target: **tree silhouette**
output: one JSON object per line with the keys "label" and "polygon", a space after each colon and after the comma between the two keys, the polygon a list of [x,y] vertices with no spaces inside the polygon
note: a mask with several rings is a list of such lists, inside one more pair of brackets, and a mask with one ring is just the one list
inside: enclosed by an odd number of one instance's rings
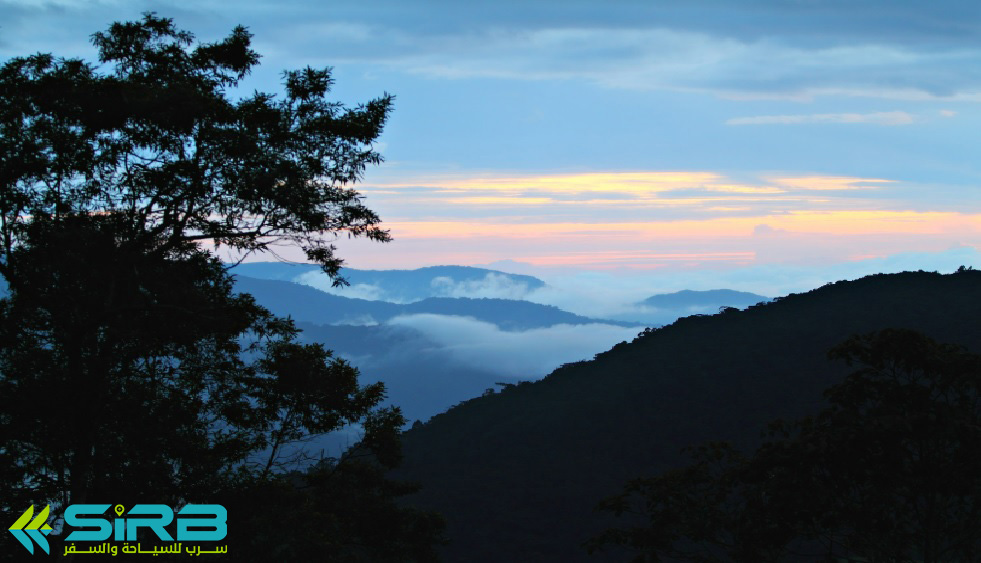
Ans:
{"label": "tree silhouette", "polygon": [[[250,34],[240,26],[221,42],[192,46],[193,37],[167,19],[146,13],[140,22],[117,23],[92,38],[106,67],[41,54],[8,61],[0,70],[0,269],[11,294],[0,303],[0,509],[12,512],[36,503],[52,503],[61,509],[72,503],[203,502],[269,487],[293,490],[299,481],[284,471],[314,457],[301,446],[310,437],[358,423],[364,430],[358,456],[322,460],[309,478],[323,484],[326,475],[362,474],[360,502],[376,497],[406,527],[416,517],[381,501],[401,489],[385,481],[380,469],[399,462],[397,433],[404,422],[397,408],[379,409],[385,391],[381,384],[359,386],[357,370],[319,345],[298,345],[292,321],[274,317],[246,294],[235,294],[227,269],[209,249],[226,246],[246,254],[291,242],[341,284],[332,238],[343,234],[384,241],[390,237],[350,185],[382,157],[371,149],[391,108],[389,95],[349,109],[327,98],[332,82],[329,69],[285,72],[285,96],[257,93],[235,101],[228,96],[260,58],[250,47]],[[413,540],[431,546],[438,526]],[[329,509],[310,516],[313,522],[331,517]]]}
{"label": "tree silhouette", "polygon": [[976,560],[981,549],[981,457],[981,357],[908,330],[887,330],[853,338],[833,350],[829,355],[859,368],[842,383],[825,391],[828,406],[815,416],[793,422],[775,421],[768,430],[769,440],[747,459],[722,443],[695,449],[695,465],[630,483],[623,494],[603,502],[602,508],[620,515],[633,513],[644,518],[647,524],[607,531],[587,544],[592,551],[616,544],[630,547],[638,561],[796,561],[813,560],[938,562]]}
{"label": "tree silhouette", "polygon": [[[370,144],[381,132],[393,99],[387,95],[350,109],[326,98],[333,82],[329,68],[284,72],[285,97],[260,92],[233,102],[227,95],[250,71],[260,57],[250,49],[250,34],[239,26],[223,41],[191,47],[193,35],[175,28],[171,20],[146,13],[142,22],[114,23],[107,32],[92,35],[102,63],[112,66],[107,75],[91,64],[42,54],[9,60],[0,71],[0,151],[5,165],[0,173],[0,229],[3,257],[12,252],[32,219],[98,212],[117,214],[124,245],[145,252],[164,253],[187,241],[207,241],[245,251],[265,250],[281,242],[295,243],[333,275],[340,265],[326,234],[342,232],[377,240],[389,240],[376,215],[360,203],[359,193],[345,186],[358,180],[367,166],[382,161]],[[0,272],[9,277],[6,265],[0,265]]]}

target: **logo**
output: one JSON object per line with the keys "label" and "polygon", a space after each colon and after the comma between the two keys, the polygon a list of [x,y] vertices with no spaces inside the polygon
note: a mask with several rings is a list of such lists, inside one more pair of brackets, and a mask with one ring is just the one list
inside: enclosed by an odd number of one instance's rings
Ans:
{"label": "logo", "polygon": [[[121,518],[126,509],[121,505],[116,505],[114,510],[118,517],[112,520],[100,517],[110,508],[110,504],[73,504],[65,512],[65,521],[68,526],[82,528],[99,528],[95,530],[74,530],[66,538],[66,542],[81,541],[101,542],[112,538],[117,541],[137,541],[138,528],[146,528],[153,531],[160,541],[171,542],[175,540],[165,528],[175,520],[175,513],[170,507],[160,504],[137,504],[129,510],[126,518]],[[227,511],[222,505],[201,505],[187,504],[177,514],[177,530],[177,541],[219,541],[225,538],[227,533]],[[198,518],[194,516],[210,516],[210,518]]]}
{"label": "logo", "polygon": [[[112,508],[117,518],[104,517],[111,504],[72,504],[66,510],[64,516],[66,526],[77,528],[66,537],[65,555],[92,553],[108,554],[115,557],[120,551],[124,554],[148,554],[153,555],[186,553],[190,555],[227,553],[227,545],[217,546],[213,543],[224,539],[227,534],[227,511],[223,506],[212,504],[187,504],[178,512],[164,504],[138,504],[128,510],[119,503]],[[163,545],[152,545],[147,549],[139,542],[141,529],[145,530],[142,537],[147,540],[151,531]],[[176,524],[176,541],[166,527]],[[205,549],[193,543],[187,544],[182,542],[208,542]],[[81,549],[75,542],[83,544]]]}
{"label": "logo", "polygon": [[[111,504],[74,504],[68,506],[64,514],[65,525],[76,528],[66,538],[65,555],[84,553],[97,553],[115,555],[120,551],[125,554],[143,554],[158,555],[164,553],[175,554],[186,553],[191,555],[227,553],[227,545],[222,546],[214,544],[227,536],[227,511],[223,506],[214,504],[187,504],[176,512],[164,504],[137,504],[128,511],[118,503],[114,508],[116,518],[104,517]],[[45,537],[53,530],[46,522],[49,516],[50,504],[35,516],[33,504],[8,528],[12,535],[33,555],[35,543],[50,555],[49,543]],[[137,540],[141,538],[140,529],[152,532],[163,546],[152,545],[146,550]],[[81,550],[74,542],[78,542],[98,545]],[[176,541],[166,527],[172,524],[176,527]],[[182,542],[207,542],[206,549],[192,543],[187,545]],[[125,542],[121,547],[114,542]]]}
{"label": "logo", "polygon": [[9,530],[20,543],[33,555],[34,553],[34,546],[31,540],[37,543],[46,553],[50,554],[48,543],[44,536],[50,533],[53,529],[45,523],[49,515],[50,505],[46,506],[36,517],[33,517],[34,507],[32,504],[11,526]]}

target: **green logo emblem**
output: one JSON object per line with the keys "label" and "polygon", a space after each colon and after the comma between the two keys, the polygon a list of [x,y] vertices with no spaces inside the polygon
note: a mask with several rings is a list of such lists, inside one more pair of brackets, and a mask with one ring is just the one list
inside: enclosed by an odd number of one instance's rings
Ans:
{"label": "green logo emblem", "polygon": [[34,553],[34,547],[31,539],[33,539],[45,552],[49,554],[49,546],[45,536],[51,532],[52,528],[46,523],[49,513],[50,505],[47,506],[34,518],[34,506],[32,505],[10,526],[9,530],[20,543],[32,554]]}

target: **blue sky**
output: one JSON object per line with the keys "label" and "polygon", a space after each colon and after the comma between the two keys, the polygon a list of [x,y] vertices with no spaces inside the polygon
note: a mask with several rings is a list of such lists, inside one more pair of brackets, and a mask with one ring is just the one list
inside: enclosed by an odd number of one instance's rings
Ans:
{"label": "blue sky", "polygon": [[831,1],[505,1],[483,2],[361,1],[286,2],[0,0],[0,58],[42,51],[94,59],[87,37],[115,20],[134,19],[149,9],[171,18],[203,40],[217,40],[239,23],[249,27],[263,60],[246,87],[277,92],[280,71],[309,65],[334,67],[337,99],[353,104],[388,91],[396,95],[396,108],[379,146],[388,161],[368,173],[361,190],[391,228],[396,241],[385,246],[342,242],[342,253],[354,267],[412,267],[445,263],[502,265],[543,275],[660,276],[662,287],[721,283],[766,293],[791,290],[880,268],[947,268],[966,262],[977,266],[981,237],[981,169],[976,148],[981,129],[981,4],[975,2]]}

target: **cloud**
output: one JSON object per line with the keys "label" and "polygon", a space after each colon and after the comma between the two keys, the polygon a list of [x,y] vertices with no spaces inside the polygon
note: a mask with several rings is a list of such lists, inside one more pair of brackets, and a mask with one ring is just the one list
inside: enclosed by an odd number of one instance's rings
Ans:
{"label": "cloud", "polygon": [[[381,286],[366,284],[354,284],[344,287],[334,287],[331,279],[321,271],[315,270],[306,272],[298,276],[290,281],[312,287],[330,294],[351,298],[375,301],[382,300],[389,300],[386,291]],[[348,323],[351,324],[366,324],[364,323]]]}
{"label": "cloud", "polygon": [[867,124],[891,126],[912,124],[916,121],[914,117],[908,113],[900,111],[861,114],[857,113],[842,113],[795,115],[781,115],[746,117],[733,118],[726,121],[726,125],[786,125],[831,123],[850,124]]}
{"label": "cloud", "polygon": [[602,324],[574,325],[556,325],[546,328],[515,332],[503,331],[492,324],[465,317],[422,314],[398,317],[389,321],[389,325],[412,328],[421,332],[459,362],[476,369],[486,369],[490,366],[503,376],[519,379],[539,379],[564,363],[591,358],[594,354],[607,350],[620,341],[633,339],[641,327],[627,328]]}
{"label": "cloud", "polygon": [[376,326],[379,324],[371,314],[364,314],[363,315],[351,316],[347,316],[336,322],[331,323],[334,325],[357,326]]}
{"label": "cloud", "polygon": [[619,275],[602,272],[566,272],[549,274],[547,270],[541,269],[536,274],[547,282],[546,286],[529,294],[526,300],[545,305],[550,305],[581,315],[594,318],[608,318],[613,319],[639,311],[635,304],[654,294],[662,292],[655,276],[645,275]]}
{"label": "cloud", "polygon": [[504,275],[493,273],[487,274],[484,278],[476,280],[465,280],[457,281],[445,276],[435,277],[430,283],[434,296],[442,297],[489,298],[512,299],[519,300],[524,298],[527,294],[529,289],[527,284]]}
{"label": "cloud", "polygon": [[[884,2],[880,8],[837,4],[831,10],[818,3],[783,5],[773,2],[753,2],[750,10],[741,2],[713,2],[711,7],[692,2],[619,3],[615,6],[591,2],[478,2],[465,5],[432,1],[424,6],[367,0],[331,2],[328,6],[301,0],[267,3],[252,1],[236,2],[234,11],[218,0],[109,1],[57,0],[41,3],[27,0],[0,1],[0,21],[17,22],[4,30],[4,40],[17,50],[8,56],[55,48],[91,52],[86,37],[113,19],[134,18],[147,9],[178,17],[177,23],[210,40],[225,34],[236,22],[248,26],[256,35],[256,44],[273,68],[328,64],[360,67],[362,73],[374,73],[381,68],[430,77],[584,81],[607,88],[706,92],[731,98],[764,98],[805,99],[821,96],[862,96],[898,99],[978,99],[981,88],[981,54],[971,22],[979,19],[978,8],[931,7],[929,18],[922,17],[922,10]],[[880,11],[895,15],[883,19]]]}
{"label": "cloud", "polygon": [[391,28],[385,34],[386,49],[358,47],[358,43],[338,46],[341,61],[381,65],[430,78],[585,81],[605,88],[709,93],[733,99],[774,99],[806,100],[826,96],[866,97],[909,100],[920,99],[975,100],[981,98],[981,71],[967,70],[981,66],[981,49],[967,42],[955,45],[918,45],[900,41],[880,42],[861,37],[811,39],[805,42],[774,23],[765,37],[739,37],[719,30],[703,31],[682,25],[641,24],[625,27],[604,27],[584,22],[578,25],[556,26],[544,22],[539,26],[495,27],[489,23],[451,32],[422,35]]}
{"label": "cloud", "polygon": [[591,172],[571,174],[475,177],[429,181],[428,185],[445,193],[517,193],[534,192],[554,195],[575,196],[586,194],[614,193],[621,194],[643,195],[715,184],[721,177],[718,173],[699,171],[623,171],[619,172]]}
{"label": "cloud", "polygon": [[[981,250],[972,246],[955,246],[939,252],[903,252],[830,264],[758,264],[735,268],[719,268],[711,270],[682,270],[626,273],[550,271],[543,268],[533,273],[547,282],[548,286],[529,294],[528,300],[543,304],[554,305],[577,314],[600,318],[626,319],[635,318],[648,319],[653,311],[640,309],[634,304],[652,295],[683,290],[735,289],[773,297],[810,290],[834,281],[859,278],[871,274],[921,270],[948,273],[955,271],[961,265],[981,267]],[[672,319],[660,319],[662,323]]]}
{"label": "cloud", "polygon": [[875,188],[880,184],[888,184],[894,182],[890,180],[877,178],[864,178],[837,176],[806,176],[804,177],[784,177],[771,179],[772,182],[785,187],[801,190],[858,190]]}
{"label": "cloud", "polygon": [[[363,73],[384,68],[430,77],[584,81],[607,88],[705,92],[737,99],[758,98],[808,99],[819,96],[858,96],[900,99],[981,100],[981,50],[976,41],[981,9],[969,2],[932,2],[928,11],[921,5],[879,1],[869,3],[737,1],[704,3],[683,1],[598,3],[594,2],[478,2],[463,4],[436,1],[425,4],[342,0],[325,5],[299,0],[271,3],[246,0],[234,5],[214,0],[113,1],[53,0],[42,3],[25,0],[0,1],[0,20],[17,22],[4,31],[4,42],[13,44],[19,54],[64,45],[76,52],[91,32],[113,19],[133,18],[146,9],[179,16],[178,24],[210,36],[241,22],[256,33],[257,44],[275,68],[308,64],[364,65]],[[67,34],[81,39],[66,45]],[[119,13],[123,4],[131,13]]]}
{"label": "cloud", "polygon": [[[490,272],[480,279],[458,280],[445,276],[434,277],[429,283],[429,292],[424,291],[413,298],[405,298],[405,288],[390,285],[386,287],[378,285],[356,283],[345,287],[334,287],[331,280],[320,271],[310,271],[296,277],[291,281],[313,287],[324,292],[343,297],[397,303],[407,303],[428,297],[475,298],[523,299],[529,291],[528,284],[505,275]],[[366,318],[351,322],[344,321],[344,324],[375,324],[374,319]]]}
{"label": "cloud", "polygon": [[[981,238],[981,211],[976,200],[953,197],[939,189],[928,192],[938,200],[930,204],[942,208],[961,207],[961,211],[916,211],[916,205],[890,201],[879,194],[896,188],[859,189],[845,182],[805,182],[791,189],[816,201],[812,209],[788,205],[749,211],[726,211],[720,215],[664,214],[645,208],[624,207],[618,218],[593,215],[520,217],[504,216],[480,220],[392,221],[387,223],[397,241],[398,249],[345,242],[341,254],[352,257],[352,266],[360,268],[407,268],[450,263],[469,265],[511,259],[548,270],[673,271],[686,272],[697,269],[717,270],[757,265],[800,264],[827,265],[864,256],[885,256],[904,251],[934,251],[960,244],[976,244]],[[781,232],[778,236],[753,235],[761,223]]]}
{"label": "cloud", "polygon": [[[817,175],[790,178],[744,177],[736,179],[712,171],[635,171],[510,175],[466,177],[435,177],[379,183],[371,187],[371,193],[401,211],[415,207],[434,220],[440,214],[457,218],[468,214],[485,217],[502,216],[526,217],[533,213],[536,219],[561,216],[596,219],[615,214],[622,220],[701,218],[705,216],[763,214],[801,209],[838,208],[839,201],[817,200],[799,190],[830,189],[868,189],[871,185],[899,183],[881,178]],[[846,201],[851,206],[862,203],[853,198]],[[879,192],[878,198],[891,197],[891,193]]]}
{"label": "cloud", "polygon": [[[599,248],[594,244],[600,237],[620,244],[615,250],[621,252],[635,252],[645,256],[676,256],[680,251],[666,249],[665,244],[670,240],[699,240],[746,236],[760,222],[791,232],[816,235],[860,235],[883,234],[908,235],[958,232],[965,236],[977,236],[981,231],[981,212],[925,211],[865,209],[791,209],[780,212],[699,219],[675,217],[615,221],[591,222],[586,216],[577,221],[548,222],[541,219],[517,224],[505,220],[471,221],[430,221],[392,222],[388,224],[401,240],[415,239],[446,240],[455,238],[468,240],[496,238],[496,242],[507,240],[529,248],[541,248],[542,244],[565,242],[567,254],[614,251],[609,247]],[[858,189],[848,182],[814,182],[802,177],[798,189],[833,192]],[[536,264],[541,262],[530,259],[522,248],[516,248],[511,258]],[[649,245],[654,242],[661,243],[660,250],[650,250]],[[729,251],[703,250],[711,256]],[[581,248],[571,248],[576,243],[582,243]]]}

